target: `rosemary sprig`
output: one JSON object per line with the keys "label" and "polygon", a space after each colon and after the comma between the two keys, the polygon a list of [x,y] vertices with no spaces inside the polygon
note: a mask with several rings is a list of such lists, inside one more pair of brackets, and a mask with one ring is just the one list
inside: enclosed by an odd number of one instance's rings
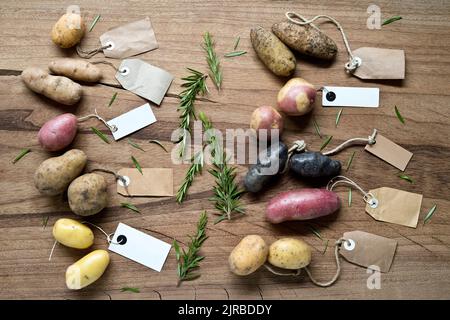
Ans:
{"label": "rosemary sprig", "polygon": [[352,189],[350,186],[348,193],[348,206],[351,207],[352,201]]}
{"label": "rosemary sprig", "polygon": [[343,109],[342,108],[338,111],[335,122],[335,126],[337,129],[338,124],[339,124]]}
{"label": "rosemary sprig", "polygon": [[329,144],[333,137],[334,136],[328,136],[321,146],[320,148],[320,152],[321,151]]}
{"label": "rosemary sprig", "polygon": [[132,204],[128,203],[120,203],[121,206],[125,208],[129,209],[135,212],[140,213],[140,211],[137,207]]}
{"label": "rosemary sprig", "polygon": [[224,55],[224,57],[234,57],[243,55],[247,53],[247,51],[232,51],[234,52],[230,52]]}
{"label": "rosemary sprig", "polygon": [[398,110],[397,106],[394,106],[394,110],[397,117],[402,124],[405,124],[405,121],[403,117],[400,113],[399,108]]}
{"label": "rosemary sprig", "polygon": [[386,25],[398,20],[400,20],[403,18],[400,16],[394,16],[390,18],[385,20],[382,24],[382,26]]}
{"label": "rosemary sprig", "polygon": [[110,144],[110,142],[107,136],[99,130],[97,128],[93,127],[91,127],[91,130],[100,138],[106,143]]}
{"label": "rosemary sprig", "polygon": [[143,175],[142,168],[141,166],[134,156],[131,156],[131,158],[137,170]]}
{"label": "rosemary sprig", "polygon": [[111,106],[116,99],[116,98],[118,94],[116,91],[111,98],[109,102],[108,107],[112,107]]}
{"label": "rosemary sprig", "polygon": [[25,148],[27,149],[22,149],[20,153],[13,159],[12,163],[14,164],[16,163],[27,154],[32,151],[30,150],[32,149]]}
{"label": "rosemary sprig", "polygon": [[207,55],[206,59],[210,70],[210,75],[212,79],[218,90],[220,90],[222,82],[222,72],[219,59],[216,54],[214,47],[214,42],[209,32],[206,32],[203,37],[204,42],[203,47]]}
{"label": "rosemary sprig", "polygon": [[136,288],[128,287],[123,287],[125,288],[121,288],[121,292],[127,292],[140,293],[140,289]]}
{"label": "rosemary sprig", "polygon": [[319,231],[313,226],[309,224],[308,223],[308,227],[313,234],[318,238],[321,240],[323,240],[323,239]]}
{"label": "rosemary sprig", "polygon": [[427,223],[432,217],[436,210],[437,206],[438,205],[434,205],[427,214],[424,219],[423,224]]}
{"label": "rosemary sprig", "polygon": [[47,226],[49,218],[49,216],[44,216],[46,217],[43,217],[42,226],[42,228],[44,231]]}
{"label": "rosemary sprig", "polygon": [[329,242],[328,238],[325,243],[325,247],[323,251],[322,250],[322,254],[323,256],[326,252],[328,248]]}
{"label": "rosemary sprig", "polygon": [[411,183],[414,183],[414,180],[410,177],[404,174],[399,174],[398,177],[402,179]]}
{"label": "rosemary sprig", "polygon": [[207,238],[206,232],[206,228],[208,220],[206,212],[203,212],[201,215],[197,224],[197,231],[195,236],[190,236],[190,242],[187,250],[181,249],[178,243],[174,238],[173,244],[175,251],[176,255],[176,259],[178,263],[177,267],[178,281],[178,286],[184,281],[192,280],[197,278],[201,275],[197,273],[192,272],[199,267],[199,263],[204,259],[204,256],[199,255],[199,251],[202,245]]}
{"label": "rosemary sprig", "polygon": [[236,50],[240,42],[240,36],[238,36],[236,40],[234,45],[233,50]]}
{"label": "rosemary sprig", "polygon": [[181,186],[180,187],[177,192],[176,199],[177,203],[182,203],[184,200],[187,194],[187,192],[193,181],[195,176],[200,173],[201,173],[204,163],[204,156],[203,151],[200,151],[196,153],[192,159],[192,161]]}
{"label": "rosemary sprig", "polygon": [[101,16],[99,13],[94,19],[90,26],[89,31],[90,32],[92,31],[94,27],[97,23],[99,20]]}
{"label": "rosemary sprig", "polygon": [[313,122],[315,129],[316,132],[319,137],[322,138],[322,136],[319,125],[318,124],[315,119],[316,118],[313,118]]}
{"label": "rosemary sprig", "polygon": [[348,171],[349,170],[354,158],[356,152],[354,151],[350,157],[347,163],[346,171]]}
{"label": "rosemary sprig", "polygon": [[166,153],[168,152],[164,145],[159,141],[157,140],[150,140],[149,143],[153,143],[159,145]]}
{"label": "rosemary sprig", "polygon": [[128,138],[128,144],[129,144],[133,147],[142,151],[145,152],[145,150],[136,143],[132,141],[130,141],[132,140]]}

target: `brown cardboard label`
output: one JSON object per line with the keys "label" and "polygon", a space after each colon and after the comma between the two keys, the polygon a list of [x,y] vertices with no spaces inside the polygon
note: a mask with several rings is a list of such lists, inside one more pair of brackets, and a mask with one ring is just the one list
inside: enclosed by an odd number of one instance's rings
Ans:
{"label": "brown cardboard label", "polygon": [[142,168],[142,175],[136,168],[123,168],[118,171],[118,175],[124,176],[129,182],[127,186],[123,186],[119,179],[117,182],[117,192],[122,195],[127,196],[173,196],[173,170],[170,168]]}
{"label": "brown cardboard label", "polygon": [[378,133],[376,136],[376,143],[371,145],[367,144],[365,150],[369,152],[387,162],[400,170],[404,171],[409,162],[413,155],[414,154],[398,145],[385,137]]}
{"label": "brown cardboard label", "polygon": [[353,73],[356,77],[363,79],[405,79],[405,54],[403,50],[388,49],[368,47],[364,47],[353,51],[353,56],[361,58],[361,64]]}

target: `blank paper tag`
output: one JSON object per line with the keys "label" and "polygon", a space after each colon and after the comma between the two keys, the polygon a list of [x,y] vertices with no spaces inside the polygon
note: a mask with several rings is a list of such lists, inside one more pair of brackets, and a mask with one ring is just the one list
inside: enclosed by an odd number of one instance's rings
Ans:
{"label": "blank paper tag", "polygon": [[380,48],[363,47],[353,51],[353,56],[361,58],[361,64],[353,73],[356,77],[363,79],[405,79],[405,55],[403,50],[386,49]]}
{"label": "blank paper tag", "polygon": [[169,253],[171,248],[171,245],[151,236],[122,223],[119,223],[112,240],[108,248],[109,250],[150,268],[156,271],[160,272]]}
{"label": "blank paper tag", "polygon": [[115,76],[121,85],[126,89],[138,95],[159,105],[164,97],[174,77],[169,73],[164,70],[149,64],[139,59],[127,59],[122,61],[118,71]]}
{"label": "blank paper tag", "polygon": [[376,143],[371,145],[367,144],[365,150],[371,153],[392,165],[402,171],[404,171],[409,162],[413,155],[414,154],[405,149],[383,136],[379,134],[377,134],[375,139]]}
{"label": "blank paper tag", "polygon": [[142,168],[142,175],[136,168],[123,168],[118,171],[118,174],[124,177],[128,184],[125,186],[121,180],[117,180],[117,192],[122,195],[127,196],[173,196],[173,169],[169,168]]}
{"label": "blank paper tag", "polygon": [[386,187],[382,187],[380,188],[368,191],[377,199],[376,204],[367,204],[365,209],[367,213],[377,220],[393,223],[415,228],[417,225],[423,196],[420,194],[413,193]]}
{"label": "blank paper tag", "polygon": [[397,241],[387,238],[361,231],[353,231],[344,233],[343,237],[346,241],[339,247],[339,252],[347,261],[364,267],[377,266],[381,272],[388,272],[392,263],[395,253],[397,245]]}
{"label": "blank paper tag", "polygon": [[102,46],[110,46],[102,51],[106,57],[121,59],[149,51],[158,48],[158,46],[155,35],[149,17],[146,18],[141,20],[130,23],[110,30],[100,36],[100,41]]}
{"label": "blank paper tag", "polygon": [[379,88],[348,87],[340,87],[324,86],[322,92],[322,105],[325,107],[379,107]]}
{"label": "blank paper tag", "polygon": [[107,120],[108,125],[117,127],[117,130],[111,133],[116,141],[130,134],[151,124],[157,121],[149,104],[147,103],[130,111],[108,121]]}

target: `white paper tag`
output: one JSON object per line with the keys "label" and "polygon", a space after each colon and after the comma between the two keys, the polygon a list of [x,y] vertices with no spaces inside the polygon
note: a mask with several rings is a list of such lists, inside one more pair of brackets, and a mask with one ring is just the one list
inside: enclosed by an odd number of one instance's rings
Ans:
{"label": "white paper tag", "polygon": [[147,103],[130,111],[108,121],[108,125],[117,127],[117,130],[111,133],[116,141],[130,134],[151,124],[157,121],[149,104]]}
{"label": "white paper tag", "polygon": [[369,107],[373,108],[379,106],[379,88],[348,87],[340,87],[324,86],[322,93],[322,105],[325,107]]}
{"label": "white paper tag", "polygon": [[109,250],[150,268],[156,271],[160,272],[168,255],[171,248],[171,245],[151,236],[122,223],[119,223],[112,240],[108,248]]}

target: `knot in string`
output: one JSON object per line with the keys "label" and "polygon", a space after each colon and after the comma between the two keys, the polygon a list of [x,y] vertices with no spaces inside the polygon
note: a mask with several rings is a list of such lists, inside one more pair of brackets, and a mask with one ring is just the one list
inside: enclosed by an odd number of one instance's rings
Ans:
{"label": "knot in string", "polygon": [[295,140],[291,148],[288,151],[289,154],[293,152],[301,152],[305,150],[306,148],[306,144],[304,140]]}
{"label": "knot in string", "polygon": [[86,116],[78,118],[78,122],[81,122],[91,118],[96,118],[102,122],[104,122],[102,123],[112,131],[110,132],[115,132],[118,130],[117,126],[113,125],[110,125],[98,114],[96,109],[94,109],[95,114],[90,114]]}
{"label": "knot in string", "polygon": [[337,153],[344,149],[350,145],[355,144],[362,144],[360,143],[372,145],[376,143],[376,139],[377,131],[378,130],[374,129],[371,135],[367,138],[353,138],[346,141],[341,144],[335,148],[329,151],[321,153],[326,156],[331,155]]}
{"label": "knot in string", "polygon": [[90,58],[99,52],[111,47],[112,45],[110,44],[106,44],[108,45],[98,47],[94,49],[88,50],[83,50],[80,45],[77,45],[76,50],[77,53],[81,58],[88,59]]}
{"label": "knot in string", "polygon": [[368,192],[367,192],[362,188],[355,182],[347,177],[343,176],[336,176],[329,181],[326,187],[327,190],[332,191],[337,185],[342,184],[350,185],[350,186],[355,188],[360,191],[363,195],[363,200],[370,205],[377,205],[378,201],[372,193]]}

